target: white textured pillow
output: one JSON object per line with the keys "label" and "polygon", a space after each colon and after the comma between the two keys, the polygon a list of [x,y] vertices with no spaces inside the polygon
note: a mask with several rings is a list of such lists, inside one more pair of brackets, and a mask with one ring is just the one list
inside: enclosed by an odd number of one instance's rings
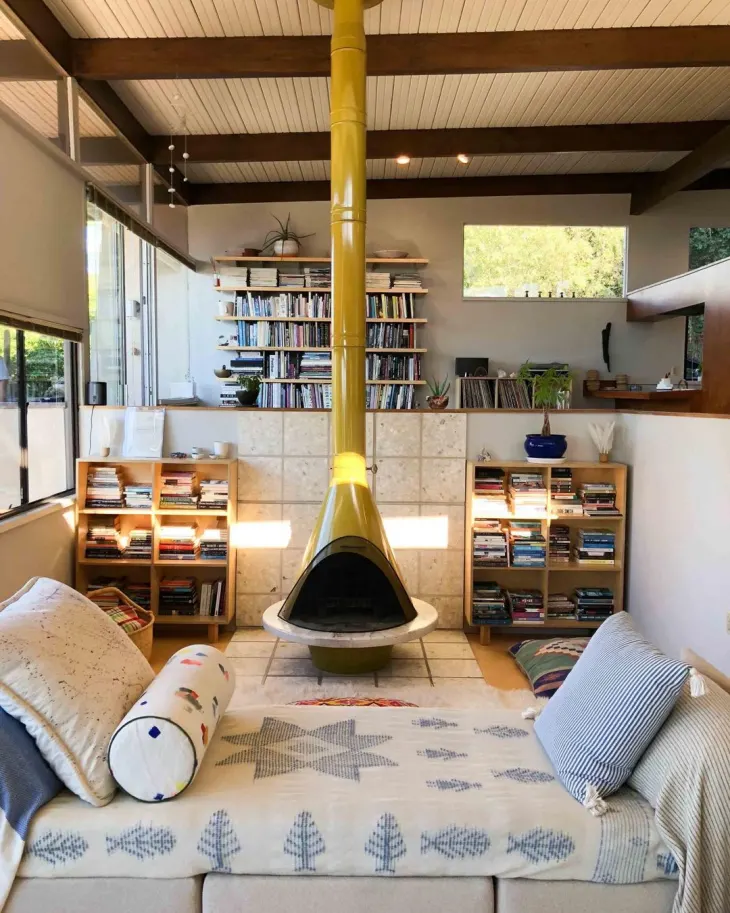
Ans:
{"label": "white textured pillow", "polygon": [[109,803],[116,787],[106,761],[107,746],[115,728],[155,675],[144,657],[118,626],[95,604],[66,585],[47,578],[35,578],[8,600],[0,604],[0,707],[24,724],[40,751],[62,782],[80,797],[95,806]]}

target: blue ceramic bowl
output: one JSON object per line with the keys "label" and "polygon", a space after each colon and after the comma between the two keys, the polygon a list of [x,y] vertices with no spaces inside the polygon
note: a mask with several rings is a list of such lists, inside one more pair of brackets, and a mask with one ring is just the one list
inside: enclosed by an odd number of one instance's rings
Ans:
{"label": "blue ceramic bowl", "polygon": [[524,445],[527,456],[532,458],[549,459],[558,459],[564,456],[567,448],[567,441],[565,435],[553,434],[546,436],[539,434],[527,434]]}

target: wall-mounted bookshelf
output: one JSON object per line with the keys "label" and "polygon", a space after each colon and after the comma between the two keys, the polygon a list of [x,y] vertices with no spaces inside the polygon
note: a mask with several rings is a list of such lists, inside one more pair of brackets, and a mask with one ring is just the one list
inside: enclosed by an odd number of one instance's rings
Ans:
{"label": "wall-mounted bookshelf", "polygon": [[[618,463],[566,462],[546,467],[522,461],[468,462],[466,489],[465,581],[465,616],[469,624],[479,627],[481,641],[488,644],[492,630],[525,631],[528,637],[544,630],[546,637],[558,631],[578,632],[594,630],[611,613],[623,610],[626,512],[626,466]],[[520,481],[528,473],[540,480],[533,489]]]}
{"label": "wall-mounted bookshelf", "polygon": [[[331,287],[327,281],[330,258],[303,257],[287,258],[227,256],[214,257],[220,275],[217,293],[234,297],[234,313],[216,318],[223,325],[236,324],[236,334],[222,333],[217,350],[232,353],[228,365],[236,375],[261,375],[262,383],[258,404],[270,408],[328,408],[331,404],[331,324]],[[415,407],[415,388],[422,385],[421,358],[428,350],[418,344],[418,329],[428,321],[416,315],[418,297],[428,293],[409,272],[410,279],[388,272],[388,280],[379,279],[383,272],[374,266],[417,267],[427,265],[427,259],[413,258],[387,260],[368,257],[368,273],[376,287],[366,290],[367,347],[366,351],[367,403],[369,408],[406,409]],[[237,377],[222,380],[221,405],[236,405]],[[255,284],[262,278],[275,281],[275,285]],[[266,264],[258,273],[256,264]],[[305,264],[323,264],[319,269]],[[234,275],[225,277],[226,268]]]}
{"label": "wall-mounted bookshelf", "polygon": [[[456,408],[485,410],[494,409],[535,409],[533,385],[529,382],[507,377],[490,376],[486,377],[456,377]],[[555,409],[569,409],[572,396],[572,381],[571,384],[571,393],[556,405]]]}
{"label": "wall-mounted bookshelf", "polygon": [[[230,542],[230,527],[236,520],[237,492],[237,462],[233,460],[216,460],[84,458],[76,461],[77,514],[76,519],[76,589],[85,594],[96,585],[114,585],[155,614],[156,625],[206,625],[209,642],[216,643],[220,626],[230,623],[235,613],[235,587],[236,553]],[[165,475],[178,472],[195,472],[197,488],[202,480],[224,483],[225,507],[203,507],[187,508],[161,503]],[[137,485],[149,487],[151,495],[149,507],[99,507],[92,497],[96,489],[92,486],[98,469],[115,471],[124,491]],[[163,535],[166,528],[196,526],[193,558],[169,557]],[[191,614],[189,605],[175,607],[170,581],[177,578],[193,578],[198,610]],[[218,603],[210,605],[210,614],[201,614],[204,584],[224,583]],[[105,527],[111,531],[107,546],[97,545],[91,549],[102,557],[89,557],[87,547],[89,538],[98,543],[93,531]],[[132,531],[147,531],[145,546],[134,549],[135,537],[144,535]],[[202,544],[211,541],[227,543],[224,558],[219,556],[222,546]],[[132,551],[145,551],[145,557],[124,557]],[[113,480],[107,473],[108,491],[115,492]]]}

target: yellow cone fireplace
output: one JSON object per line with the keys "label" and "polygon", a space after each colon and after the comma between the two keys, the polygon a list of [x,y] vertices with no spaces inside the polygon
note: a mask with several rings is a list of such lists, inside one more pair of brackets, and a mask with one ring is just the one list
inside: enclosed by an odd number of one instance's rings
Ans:
{"label": "yellow cone fireplace", "polygon": [[366,336],[365,299],[366,167],[366,44],[362,11],[378,4],[381,0],[315,0],[335,12],[331,48],[331,171],[332,315],[332,417],[334,461],[330,486],[303,559],[303,572],[286,600],[266,611],[263,624],[280,637],[309,643],[315,665],[328,671],[357,672],[380,667],[388,661],[393,643],[416,638],[435,626],[436,610],[409,597],[390,547],[368,482],[365,442],[365,356]]}

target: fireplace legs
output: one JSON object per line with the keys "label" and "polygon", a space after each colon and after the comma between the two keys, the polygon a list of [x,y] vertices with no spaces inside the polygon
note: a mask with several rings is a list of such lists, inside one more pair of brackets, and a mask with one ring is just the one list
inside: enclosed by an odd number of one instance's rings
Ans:
{"label": "fireplace legs", "polygon": [[315,646],[308,646],[314,666],[322,671],[337,674],[354,675],[377,671],[386,666],[390,660],[393,646],[386,646],[355,648],[335,648]]}

